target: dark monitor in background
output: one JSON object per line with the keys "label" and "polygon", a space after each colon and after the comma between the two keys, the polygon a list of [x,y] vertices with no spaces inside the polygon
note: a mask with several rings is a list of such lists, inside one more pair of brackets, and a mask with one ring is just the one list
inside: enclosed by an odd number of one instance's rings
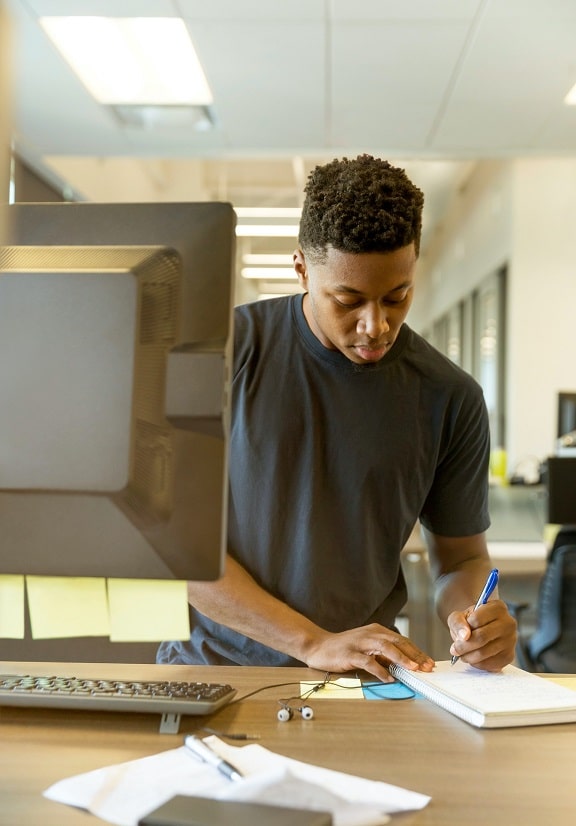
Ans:
{"label": "dark monitor in background", "polygon": [[235,216],[231,205],[220,203],[132,204],[52,203],[10,205],[7,242],[0,257],[0,573],[198,580],[216,580],[223,572],[227,527],[227,468]]}
{"label": "dark monitor in background", "polygon": [[565,392],[563,391],[558,393],[558,400],[557,437],[559,438],[576,430],[576,392]]}
{"label": "dark monitor in background", "polygon": [[550,456],[547,461],[546,474],[546,481],[548,500],[548,522],[553,524],[570,525],[576,525],[576,457]]}

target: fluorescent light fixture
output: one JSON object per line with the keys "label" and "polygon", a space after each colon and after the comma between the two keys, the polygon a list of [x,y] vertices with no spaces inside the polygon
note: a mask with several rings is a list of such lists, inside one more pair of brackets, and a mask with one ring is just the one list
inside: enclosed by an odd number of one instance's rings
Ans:
{"label": "fluorescent light fixture", "polygon": [[264,218],[297,219],[301,218],[301,208],[279,207],[235,207],[235,212],[239,218],[253,218],[260,219]]}
{"label": "fluorescent light fixture", "polygon": [[184,21],[178,18],[113,18],[80,16],[76,17],[41,17],[40,24],[95,99],[103,104],[208,105],[212,103],[212,95]]}
{"label": "fluorescent light fixture", "polygon": [[241,270],[242,277],[249,279],[268,279],[291,280],[296,280],[296,274],[293,268],[286,267],[243,267]]}
{"label": "fluorescent light fixture", "polygon": [[284,267],[292,267],[293,263],[293,256],[290,254],[279,254],[257,253],[247,253],[242,255],[242,262],[247,266],[261,266]]}
{"label": "fluorescent light fixture", "polygon": [[236,229],[236,235],[243,237],[297,237],[299,228],[297,224],[290,225],[270,224],[237,224]]}
{"label": "fluorescent light fixture", "polygon": [[109,107],[124,126],[151,130],[184,128],[198,132],[205,132],[213,128],[214,120],[211,107],[203,106],[147,105],[118,104]]}
{"label": "fluorescent light fixture", "polygon": [[564,103],[568,105],[576,105],[576,83],[570,90],[564,99]]}

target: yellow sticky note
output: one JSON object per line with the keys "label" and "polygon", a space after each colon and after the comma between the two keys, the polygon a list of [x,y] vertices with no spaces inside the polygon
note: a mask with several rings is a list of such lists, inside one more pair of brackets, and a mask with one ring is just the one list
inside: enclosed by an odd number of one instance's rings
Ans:
{"label": "yellow sticky note", "polygon": [[556,676],[550,677],[547,675],[546,679],[549,679],[553,682],[557,684],[570,689],[576,691],[576,674],[574,675],[568,675]]}
{"label": "yellow sticky note", "polygon": [[186,582],[171,580],[148,580],[108,579],[108,588],[110,619],[110,639],[114,642],[138,641],[187,640],[190,635],[190,630]]}
{"label": "yellow sticky note", "polygon": [[364,696],[361,681],[356,678],[336,678],[323,685],[314,693],[310,694],[313,684],[307,683],[300,683],[300,689],[301,695],[310,699],[347,699],[358,698],[362,699]]}
{"label": "yellow sticky note", "polygon": [[544,526],[543,535],[543,540],[547,548],[551,549],[558,534],[562,526],[563,525],[557,524],[548,523]]}
{"label": "yellow sticky note", "polygon": [[27,576],[26,580],[32,637],[36,639],[107,636],[109,631],[108,611],[105,580],[101,578],[75,577],[53,577]]}
{"label": "yellow sticky note", "polygon": [[0,638],[9,639],[23,639],[25,635],[25,602],[24,595],[25,591],[24,576],[20,575],[0,575]]}

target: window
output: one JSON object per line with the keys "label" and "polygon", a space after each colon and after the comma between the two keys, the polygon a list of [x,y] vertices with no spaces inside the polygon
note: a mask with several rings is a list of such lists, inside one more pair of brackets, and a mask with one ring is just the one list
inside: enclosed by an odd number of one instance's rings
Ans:
{"label": "window", "polygon": [[505,448],[505,399],[504,395],[506,362],[504,333],[506,286],[506,271],[504,267],[498,272],[487,278],[473,294],[473,346],[472,373],[483,388],[489,415],[491,439],[493,448]]}

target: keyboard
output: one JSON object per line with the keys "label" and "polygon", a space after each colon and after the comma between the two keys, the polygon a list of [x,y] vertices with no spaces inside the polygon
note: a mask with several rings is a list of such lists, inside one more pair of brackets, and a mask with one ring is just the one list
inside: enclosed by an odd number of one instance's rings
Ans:
{"label": "keyboard", "polygon": [[229,703],[237,691],[228,684],[216,683],[173,681],[139,681],[80,678],[61,676],[0,675],[0,706],[16,706],[63,709],[145,713],[158,713],[162,716],[161,731],[177,733],[180,715],[209,715]]}

